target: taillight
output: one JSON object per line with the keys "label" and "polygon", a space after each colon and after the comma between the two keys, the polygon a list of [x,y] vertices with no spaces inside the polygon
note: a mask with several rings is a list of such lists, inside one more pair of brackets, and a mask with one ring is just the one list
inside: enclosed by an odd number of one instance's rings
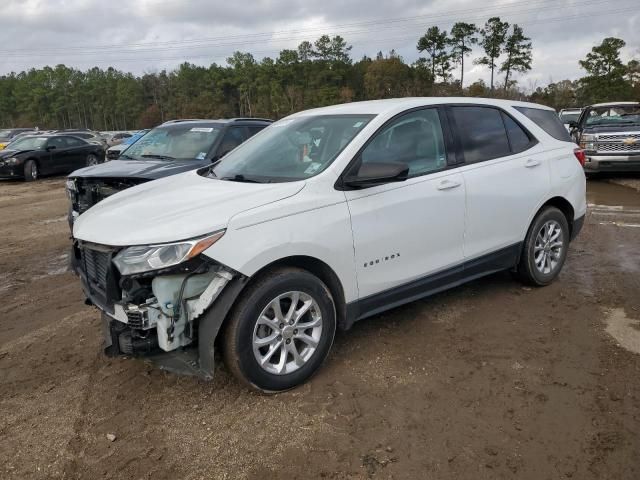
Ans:
{"label": "taillight", "polygon": [[584,150],[579,148],[575,148],[577,149],[574,149],[574,154],[577,159],[581,165],[582,166],[584,167],[586,160],[586,155]]}

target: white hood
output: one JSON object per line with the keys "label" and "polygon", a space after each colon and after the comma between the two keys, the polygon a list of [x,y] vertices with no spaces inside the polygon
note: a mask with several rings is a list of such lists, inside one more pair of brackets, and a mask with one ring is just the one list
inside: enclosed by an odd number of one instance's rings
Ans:
{"label": "white hood", "polygon": [[270,184],[242,183],[202,177],[195,172],[188,172],[133,187],[105,199],[80,216],[74,224],[73,235],[78,239],[99,244],[114,246],[125,246],[172,242],[196,237],[225,228],[232,217],[247,210],[268,204],[295,195],[304,187],[304,182],[293,182]]}

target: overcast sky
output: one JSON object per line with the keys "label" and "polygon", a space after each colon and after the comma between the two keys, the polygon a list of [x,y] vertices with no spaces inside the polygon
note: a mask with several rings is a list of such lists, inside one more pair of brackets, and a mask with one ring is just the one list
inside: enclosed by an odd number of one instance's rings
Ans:
{"label": "overcast sky", "polygon": [[[175,67],[185,61],[205,65],[215,62],[221,64],[235,50],[249,51],[258,59],[267,56],[275,57],[282,48],[294,48],[303,40],[313,40],[324,33],[341,35],[353,46],[352,55],[354,59],[394,49],[409,63],[419,56],[415,47],[417,40],[429,26],[436,25],[448,30],[455,21],[467,21],[481,25],[488,17],[496,15],[509,22],[520,24],[533,43],[534,60],[532,72],[516,78],[523,87],[530,88],[566,78],[574,79],[583,75],[577,61],[606,36],[616,36],[628,42],[623,54],[625,60],[640,57],[640,5],[637,0],[374,0],[243,0],[2,0],[0,39],[0,74],[60,63],[82,69],[111,66],[137,74]],[[481,78],[488,82],[488,71],[467,61],[465,84]],[[477,46],[471,60],[481,52]]]}

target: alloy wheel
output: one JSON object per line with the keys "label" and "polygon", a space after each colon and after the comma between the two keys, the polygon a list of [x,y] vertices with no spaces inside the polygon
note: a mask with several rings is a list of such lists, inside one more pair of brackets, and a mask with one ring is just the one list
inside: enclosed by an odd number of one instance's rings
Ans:
{"label": "alloy wheel", "polygon": [[549,220],[543,224],[537,234],[534,246],[534,260],[537,270],[543,274],[547,275],[553,272],[557,266],[562,256],[564,245],[563,231],[559,223],[554,220]]}
{"label": "alloy wheel", "polygon": [[254,356],[260,367],[271,374],[280,375],[289,374],[303,367],[315,353],[321,338],[323,327],[323,319],[318,303],[309,294],[298,291],[292,291],[279,295],[270,301],[262,311],[254,328],[252,344]]}

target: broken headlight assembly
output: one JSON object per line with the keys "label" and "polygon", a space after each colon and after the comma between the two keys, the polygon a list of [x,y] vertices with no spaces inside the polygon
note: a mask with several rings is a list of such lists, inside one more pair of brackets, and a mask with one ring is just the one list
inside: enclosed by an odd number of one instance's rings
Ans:
{"label": "broken headlight assembly", "polygon": [[178,242],[145,246],[134,246],[123,249],[114,257],[113,262],[118,269],[121,275],[132,275],[171,267],[182,263],[195,257],[218,241],[224,234],[226,230],[220,230],[204,237]]}

